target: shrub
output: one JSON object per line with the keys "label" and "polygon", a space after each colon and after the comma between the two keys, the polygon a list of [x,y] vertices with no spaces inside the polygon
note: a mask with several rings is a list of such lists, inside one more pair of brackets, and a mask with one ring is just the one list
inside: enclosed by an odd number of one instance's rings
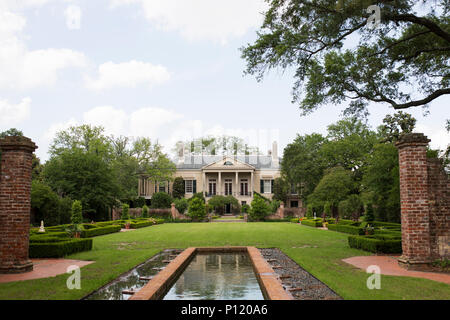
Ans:
{"label": "shrub", "polygon": [[72,224],[76,225],[81,224],[83,223],[82,208],[82,206],[81,201],[77,200],[75,200],[72,205],[72,211],[71,220]]}
{"label": "shrub", "polygon": [[62,241],[56,242],[55,241],[42,243],[40,242],[31,242],[29,246],[29,258],[58,258],[63,257],[70,254],[83,251],[87,251],[92,249],[93,239],[63,239]]}
{"label": "shrub", "polygon": [[191,218],[195,220],[201,220],[205,218],[206,212],[205,207],[205,203],[199,198],[193,198],[190,202],[188,209],[188,213]]}
{"label": "shrub", "polygon": [[185,197],[185,183],[183,178],[181,177],[176,177],[174,180],[173,185],[173,189],[172,194],[173,198],[177,199],[181,199]]}
{"label": "shrub", "polygon": [[321,219],[309,220],[305,219],[307,220],[302,220],[301,223],[303,225],[313,227],[322,227],[323,223]]}
{"label": "shrub", "polygon": [[341,224],[340,223],[336,224],[330,224],[327,226],[329,230],[356,235],[363,235],[366,233],[365,232],[364,228],[362,228],[345,224]]}
{"label": "shrub", "polygon": [[310,219],[313,217],[313,206],[310,204],[307,205],[306,217]]}
{"label": "shrub", "polygon": [[289,220],[291,221],[289,222],[295,223],[299,223],[299,218],[294,218]]}
{"label": "shrub", "polygon": [[179,212],[180,214],[184,214],[188,208],[189,204],[189,203],[186,198],[182,198],[180,199],[175,199],[174,201],[175,207]]}
{"label": "shrub", "polygon": [[149,216],[149,210],[148,206],[144,205],[142,208],[142,217],[144,218],[148,218]]}
{"label": "shrub", "polygon": [[374,212],[373,207],[374,206],[370,203],[369,203],[366,208],[366,211],[364,216],[364,220],[370,222],[375,220]]}
{"label": "shrub", "polygon": [[171,208],[172,199],[169,194],[163,192],[160,192],[153,194],[151,201],[151,208],[158,209],[164,209]]}
{"label": "shrub", "polygon": [[126,220],[130,218],[129,213],[129,205],[127,204],[123,204],[122,207],[121,219],[124,220]]}
{"label": "shrub", "polygon": [[349,247],[354,248],[375,253],[402,253],[402,241],[397,239],[389,240],[378,239],[371,236],[349,236],[348,239]]}
{"label": "shrub", "polygon": [[224,213],[225,202],[226,200],[224,196],[218,195],[216,195],[212,197],[211,198],[208,202],[209,207],[213,209],[215,213],[220,215]]}
{"label": "shrub", "polygon": [[146,202],[145,198],[141,197],[139,197],[133,200],[133,207],[136,208],[142,208],[146,203]]}
{"label": "shrub", "polygon": [[244,204],[241,209],[242,213],[249,213],[250,209],[250,206],[248,204]]}
{"label": "shrub", "polygon": [[152,221],[145,221],[141,222],[134,222],[130,223],[130,227],[131,229],[135,229],[151,226],[155,223]]}
{"label": "shrub", "polygon": [[281,204],[281,201],[279,200],[273,200],[270,204],[270,213],[274,214],[275,213],[276,213]]}
{"label": "shrub", "polygon": [[89,238],[102,235],[118,232],[122,229],[120,225],[110,225],[112,226],[98,227],[92,228],[85,230],[81,231],[81,237],[84,238]]}
{"label": "shrub", "polygon": [[254,221],[258,221],[263,219],[268,215],[269,211],[270,211],[269,206],[264,198],[257,196],[255,196],[251,203],[251,208],[249,214],[250,218]]}

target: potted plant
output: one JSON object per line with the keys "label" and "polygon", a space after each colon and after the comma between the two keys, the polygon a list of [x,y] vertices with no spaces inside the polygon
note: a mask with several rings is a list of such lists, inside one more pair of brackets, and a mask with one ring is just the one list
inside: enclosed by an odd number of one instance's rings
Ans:
{"label": "potted plant", "polygon": [[128,220],[125,224],[125,229],[130,229],[131,224]]}

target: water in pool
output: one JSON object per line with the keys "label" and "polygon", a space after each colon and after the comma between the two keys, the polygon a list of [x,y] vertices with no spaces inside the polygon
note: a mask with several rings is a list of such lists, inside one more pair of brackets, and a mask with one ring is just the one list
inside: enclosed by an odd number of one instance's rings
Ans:
{"label": "water in pool", "polygon": [[213,253],[203,254],[199,253],[193,259],[166,295],[163,300],[263,300],[264,298],[253,270],[252,263],[247,253]]}

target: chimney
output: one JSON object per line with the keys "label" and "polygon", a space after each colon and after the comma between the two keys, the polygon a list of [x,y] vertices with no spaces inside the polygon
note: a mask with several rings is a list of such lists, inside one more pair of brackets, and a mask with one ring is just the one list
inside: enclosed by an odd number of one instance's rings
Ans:
{"label": "chimney", "polygon": [[278,165],[279,163],[278,150],[278,146],[276,141],[274,141],[272,145],[272,150],[271,155],[272,157],[272,161],[274,165]]}
{"label": "chimney", "polygon": [[185,147],[183,142],[178,142],[177,145],[177,149],[178,163],[180,164],[184,163],[185,159]]}

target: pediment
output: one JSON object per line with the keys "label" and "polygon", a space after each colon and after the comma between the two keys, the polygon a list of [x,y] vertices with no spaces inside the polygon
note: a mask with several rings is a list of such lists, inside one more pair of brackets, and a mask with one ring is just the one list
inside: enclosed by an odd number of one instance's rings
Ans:
{"label": "pediment", "polygon": [[224,157],[223,159],[219,160],[208,165],[202,168],[204,170],[232,170],[230,171],[237,170],[255,170],[255,167],[252,166],[244,162],[234,158],[235,157]]}

